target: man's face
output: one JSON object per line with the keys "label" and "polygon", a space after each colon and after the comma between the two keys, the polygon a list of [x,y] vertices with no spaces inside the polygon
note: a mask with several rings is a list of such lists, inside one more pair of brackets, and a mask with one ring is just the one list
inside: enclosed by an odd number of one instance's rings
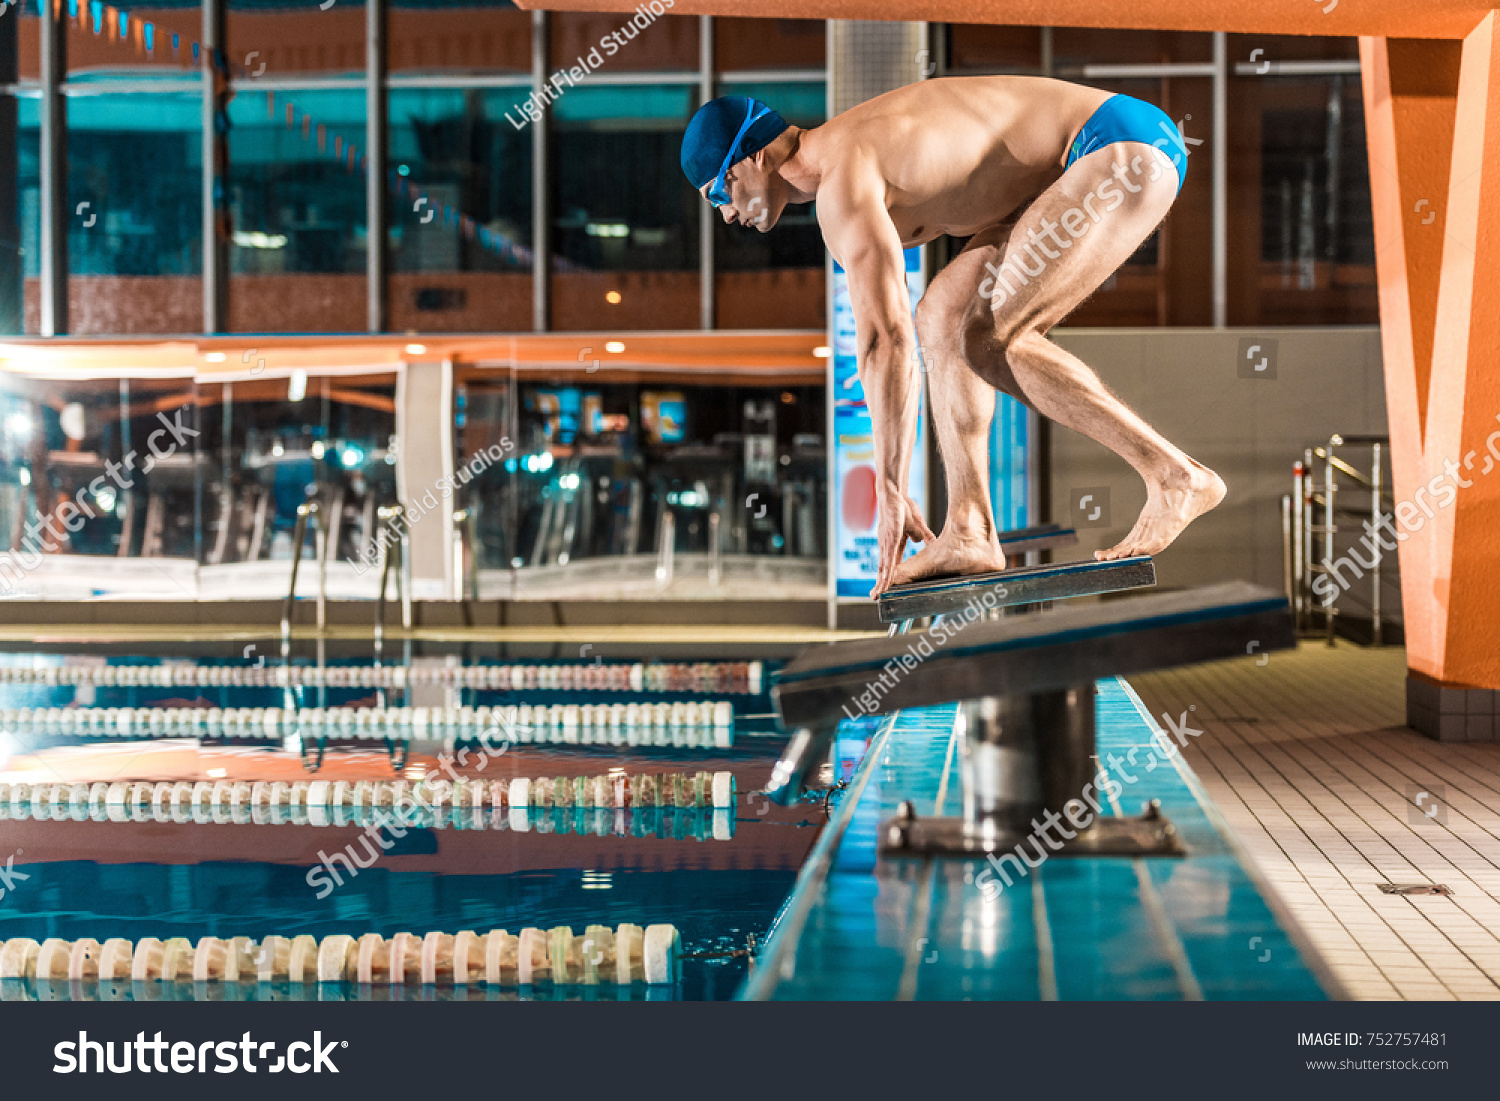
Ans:
{"label": "man's face", "polygon": [[[764,234],[778,221],[780,210],[773,210],[769,195],[770,177],[757,162],[757,157],[748,157],[731,166],[724,177],[723,190],[731,197],[729,202],[716,207],[727,224],[741,224],[751,226]],[[700,194],[710,203],[709,193],[713,185],[712,181],[700,188]]]}

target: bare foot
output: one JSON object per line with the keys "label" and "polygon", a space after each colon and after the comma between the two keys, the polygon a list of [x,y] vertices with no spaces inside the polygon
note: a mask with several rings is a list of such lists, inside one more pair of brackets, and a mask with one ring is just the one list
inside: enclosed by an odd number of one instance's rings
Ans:
{"label": "bare foot", "polygon": [[1006,568],[1006,561],[997,544],[981,536],[950,536],[951,527],[945,527],[944,531],[919,552],[903,562],[897,569],[891,585],[902,585],[922,580],[954,576],[964,576],[1001,571]]}
{"label": "bare foot", "polygon": [[1141,555],[1154,555],[1170,545],[1192,520],[1218,505],[1228,491],[1217,474],[1193,460],[1189,460],[1190,466],[1148,485],[1148,501],[1130,533],[1114,547],[1094,553],[1096,560],[1103,561]]}

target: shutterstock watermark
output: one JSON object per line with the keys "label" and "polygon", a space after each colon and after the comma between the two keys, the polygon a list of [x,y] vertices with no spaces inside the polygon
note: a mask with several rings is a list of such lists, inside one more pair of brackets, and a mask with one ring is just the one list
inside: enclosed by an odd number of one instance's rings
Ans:
{"label": "shutterstock watermark", "polygon": [[[438,767],[430,769],[388,816],[375,815],[375,820],[363,829],[361,837],[333,854],[320,850],[317,855],[321,861],[307,872],[305,880],[310,887],[317,888],[316,900],[323,900],[345,881],[335,865],[341,862],[350,878],[356,877],[361,869],[369,868],[415,825],[422,812],[437,813],[437,808],[428,797],[439,782],[456,785],[466,779],[452,766],[467,767],[472,756],[468,747],[460,747],[457,754],[443,753],[438,756]],[[486,729],[477,738],[480,753],[475,757],[477,771],[483,771],[490,760],[502,756],[514,743],[514,735],[519,732],[531,732],[529,727],[515,727],[502,722],[500,726]],[[504,728],[504,740],[498,745],[493,744],[492,738]],[[356,844],[362,844],[365,859],[361,859]],[[395,840],[387,840],[381,835],[388,832]]]}
{"label": "shutterstock watermark", "polygon": [[634,17],[616,31],[604,36],[586,55],[577,57],[575,66],[555,71],[541,87],[540,91],[533,91],[517,109],[522,117],[514,119],[508,110],[504,115],[516,130],[522,130],[528,122],[541,122],[545,107],[556,101],[567,89],[577,85],[603,65],[607,57],[612,57],[625,45],[646,29],[675,4],[675,0],[652,0],[648,3],[636,5]]}
{"label": "shutterstock watermark", "polygon": [[[96,519],[98,514],[89,502],[95,501],[108,490],[107,481],[112,481],[122,492],[134,487],[136,474],[149,474],[160,463],[175,455],[178,449],[200,433],[182,422],[186,406],[174,411],[171,419],[164,411],[156,414],[162,425],[147,436],[147,453],[137,470],[138,452],[134,449],[124,455],[121,463],[107,458],[104,463],[106,472],[78,489],[73,498],[64,500],[52,510],[51,514],[26,523],[20,548],[0,552],[0,588],[8,595],[27,574],[41,565],[44,553],[56,552],[69,536],[52,525],[59,522],[68,533],[77,533],[88,519]],[[42,535],[44,530],[51,540]]]}
{"label": "shutterstock watermark", "polygon": [[0,868],[0,901],[16,890],[16,883],[30,879],[29,873],[18,872],[14,868],[15,857],[25,850],[18,850],[7,857],[4,868]]}
{"label": "shutterstock watermark", "polygon": [[[1109,214],[1124,204],[1125,198],[1116,183],[1131,193],[1139,193],[1144,187],[1130,179],[1143,173],[1143,156],[1135,156],[1128,167],[1116,162],[1111,174],[1087,194],[1080,205],[1068,209],[1057,222],[1043,217],[1041,230],[1028,230],[1029,240],[1010,252],[1001,263],[986,262],[988,277],[981,282],[978,289],[981,297],[989,300],[991,312],[997,310],[1022,286],[1041,276],[1050,262],[1061,258],[1063,251],[1072,247],[1075,241],[1085,236]],[[1170,139],[1157,139],[1151,158],[1153,171],[1146,178],[1147,184],[1158,180],[1175,164],[1163,149]],[[1025,262],[1028,255],[1034,263],[1034,267]],[[1058,233],[1059,228],[1067,234],[1066,239]],[[1102,211],[1096,205],[1096,200],[1104,205]],[[1048,247],[1049,238],[1056,248]]]}
{"label": "shutterstock watermark", "polygon": [[985,854],[990,867],[983,869],[974,880],[985,902],[994,902],[1004,887],[1013,886],[1012,872],[1020,879],[1044,863],[1049,856],[1092,825],[1095,817],[1103,814],[1102,800],[1117,800],[1126,786],[1140,780],[1126,766],[1148,773],[1165,764],[1169,765],[1189,738],[1201,735],[1203,731],[1189,726],[1187,710],[1175,721],[1165,712],[1162,716],[1167,728],[1153,732],[1149,754],[1143,764],[1136,759],[1144,747],[1134,746],[1125,754],[1111,753],[1105,758],[1112,770],[1124,780],[1124,786],[1102,768],[1082,790],[1079,797],[1070,799],[1064,804],[1062,816],[1050,808],[1043,809],[1041,823],[1035,817],[1031,820],[1032,832],[1012,849],[998,854]]}
{"label": "shutterstock watermark", "polygon": [[[1480,452],[1470,449],[1459,463],[1446,457],[1443,461],[1444,470],[1416,489],[1411,498],[1397,502],[1391,513],[1382,514],[1378,521],[1362,520],[1365,535],[1355,544],[1363,547],[1370,557],[1366,562],[1352,546],[1336,559],[1329,555],[1321,562],[1325,570],[1314,579],[1312,588],[1325,608],[1331,605],[1341,593],[1364,576],[1364,570],[1373,569],[1383,552],[1394,550],[1413,534],[1420,532],[1428,520],[1435,518],[1436,510],[1448,507],[1456,501],[1460,489],[1467,489],[1500,465],[1500,429],[1486,438],[1484,463],[1474,479],[1466,479],[1461,471],[1474,472],[1473,464]],[[1354,576],[1346,579],[1346,572]]]}
{"label": "shutterstock watermark", "polygon": [[958,635],[962,630],[996,607],[1007,591],[1003,586],[988,591],[969,603],[960,611],[945,615],[919,637],[915,643],[907,645],[907,652],[892,658],[882,667],[880,677],[868,683],[864,692],[854,701],[858,711],[851,711],[848,704],[843,705],[843,711],[850,719],[877,713],[882,699],[900,683],[902,679]]}
{"label": "shutterstock watermark", "polygon": [[456,468],[453,477],[441,476],[422,496],[405,502],[400,513],[380,526],[364,551],[358,557],[347,559],[355,568],[356,575],[361,575],[369,569],[379,565],[385,552],[418,522],[437,508],[441,502],[451,498],[455,490],[466,485],[480,474],[502,460],[515,447],[509,437],[502,436],[499,442],[477,452],[465,463]]}

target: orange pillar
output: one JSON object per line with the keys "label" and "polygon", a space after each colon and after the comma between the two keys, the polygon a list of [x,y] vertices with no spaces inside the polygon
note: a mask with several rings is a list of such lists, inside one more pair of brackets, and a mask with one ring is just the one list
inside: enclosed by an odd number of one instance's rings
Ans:
{"label": "orange pillar", "polygon": [[1439,693],[1438,688],[1500,688],[1500,649],[1492,642],[1500,615],[1500,551],[1491,540],[1500,529],[1500,195],[1500,19],[1493,11],[1462,41],[1362,38],[1361,44],[1388,408],[1392,452],[1409,669],[1409,719],[1423,732],[1456,740],[1483,739],[1487,722],[1470,723],[1465,739],[1456,738],[1462,723],[1441,724],[1441,714],[1477,710],[1460,692]]}

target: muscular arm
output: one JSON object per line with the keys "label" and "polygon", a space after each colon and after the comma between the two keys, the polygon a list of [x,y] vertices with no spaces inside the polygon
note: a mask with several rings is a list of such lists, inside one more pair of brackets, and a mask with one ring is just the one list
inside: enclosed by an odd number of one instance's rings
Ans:
{"label": "muscular arm", "polygon": [[934,538],[905,491],[915,439],[921,386],[916,368],[916,343],[901,241],[877,188],[858,182],[830,181],[819,191],[817,214],[828,248],[846,270],[856,326],[857,368],[872,419],[879,513],[880,568],[875,590],[876,596],[887,587],[904,550],[905,540]]}

